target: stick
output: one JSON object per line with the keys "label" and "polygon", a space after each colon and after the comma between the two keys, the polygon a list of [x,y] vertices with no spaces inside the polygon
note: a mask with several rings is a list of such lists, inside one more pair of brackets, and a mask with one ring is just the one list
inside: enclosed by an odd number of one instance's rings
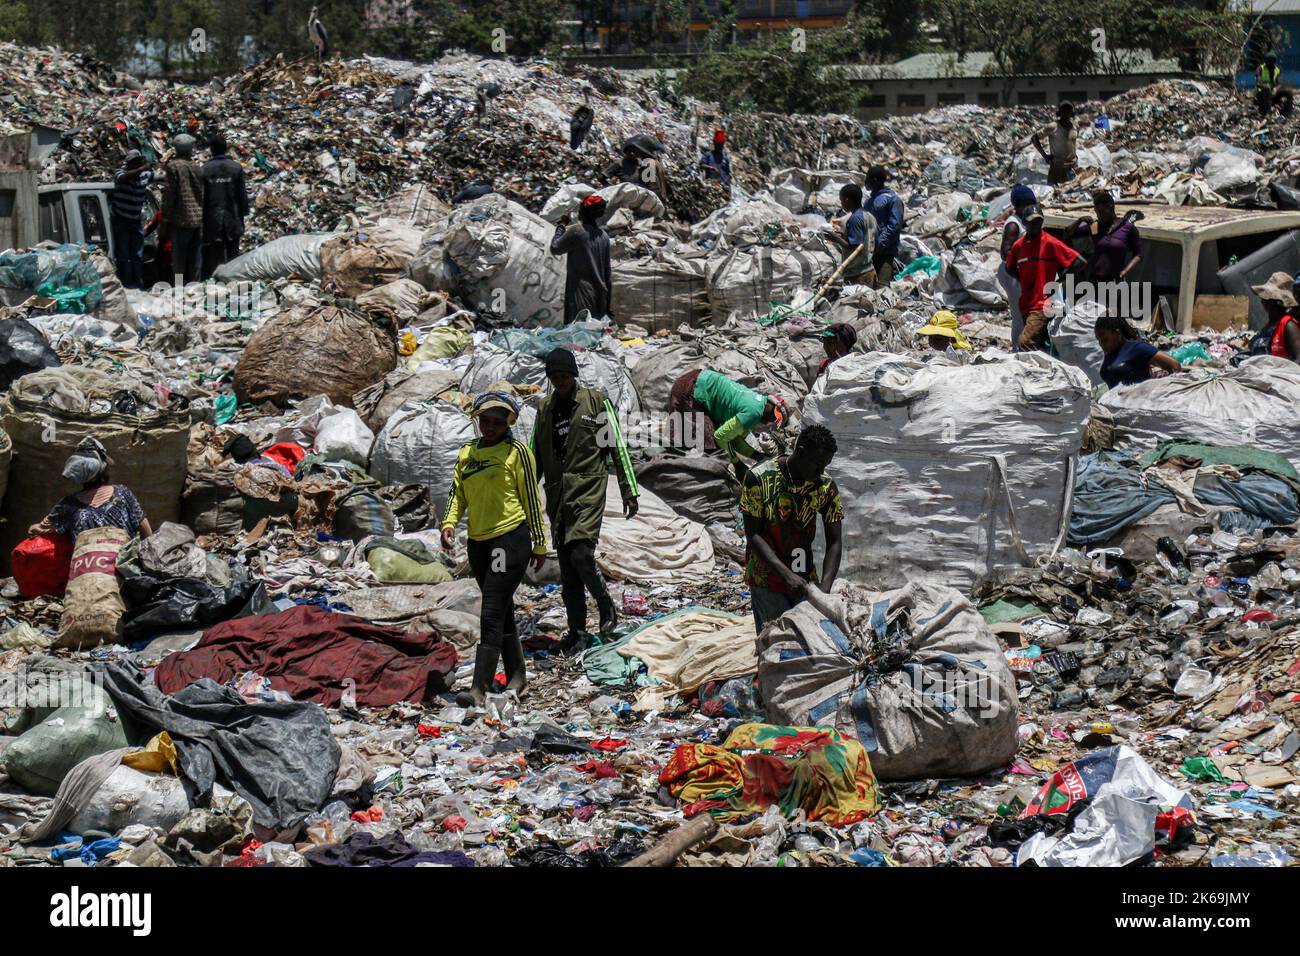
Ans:
{"label": "stick", "polygon": [[704,813],[674,831],[646,852],[625,864],[628,867],[668,867],[687,850],[700,843],[712,838],[718,831],[718,823],[710,814]]}
{"label": "stick", "polygon": [[807,307],[811,307],[816,304],[836,281],[838,281],[846,269],[863,250],[865,247],[865,242],[857,246],[854,252],[847,256],[835,272],[817,292]]}

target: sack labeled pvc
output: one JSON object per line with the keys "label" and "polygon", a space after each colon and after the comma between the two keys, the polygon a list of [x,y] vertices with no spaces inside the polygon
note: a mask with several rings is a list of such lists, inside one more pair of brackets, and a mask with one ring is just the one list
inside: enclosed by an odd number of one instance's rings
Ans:
{"label": "sack labeled pvc", "polygon": [[75,649],[91,648],[118,639],[125,608],[116,573],[118,554],[131,538],[126,532],[116,528],[95,528],[80,532],[75,542],[64,603],[64,611],[54,646]]}

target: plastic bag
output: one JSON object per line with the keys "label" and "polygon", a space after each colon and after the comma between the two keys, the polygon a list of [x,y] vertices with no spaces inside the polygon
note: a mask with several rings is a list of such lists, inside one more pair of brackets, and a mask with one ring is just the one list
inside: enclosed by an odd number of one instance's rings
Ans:
{"label": "plastic bag", "polygon": [[367,465],[371,447],[374,441],[374,434],[353,409],[343,409],[321,420],[317,431],[314,449],[316,453],[323,455],[327,462],[352,462],[364,469]]}
{"label": "plastic bag", "polygon": [[42,369],[61,366],[61,362],[40,331],[30,323],[20,318],[0,320],[0,391],[7,390],[13,381],[28,373]]}
{"label": "plastic bag", "polygon": [[72,554],[72,543],[66,535],[51,533],[25,539],[13,551],[11,557],[11,569],[23,598],[29,600],[43,596],[62,596],[67,585]]}

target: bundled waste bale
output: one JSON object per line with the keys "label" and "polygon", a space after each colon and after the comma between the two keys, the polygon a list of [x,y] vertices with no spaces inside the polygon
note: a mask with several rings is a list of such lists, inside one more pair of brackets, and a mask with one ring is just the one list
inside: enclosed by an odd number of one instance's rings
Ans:
{"label": "bundled waste bale", "polygon": [[427,332],[424,339],[411,355],[407,357],[404,363],[405,368],[414,371],[424,362],[453,358],[464,352],[472,344],[472,336],[469,331],[448,325],[436,327]]}
{"label": "bundled waste bale", "polygon": [[335,236],[331,231],[283,236],[266,243],[219,266],[214,273],[214,278],[220,282],[245,281],[271,281],[296,275],[306,280],[317,279],[321,277],[321,247]]}
{"label": "bundled waste bale", "polygon": [[449,369],[431,368],[415,372],[407,368],[398,368],[387,374],[383,380],[356,393],[353,397],[354,407],[361,416],[366,425],[373,431],[381,430],[390,417],[407,401],[428,401],[459,388],[462,372]]}
{"label": "bundled waste bale", "polygon": [[86,247],[73,243],[58,245],[51,242],[43,242],[33,249],[20,251],[12,250],[0,252],[0,287],[51,297],[58,302],[60,312],[96,313],[104,303],[100,273]]}
{"label": "bundled waste bale", "polygon": [[816,288],[834,273],[840,262],[824,244],[802,248],[789,248],[770,245],[760,245],[738,248],[709,260],[706,275],[709,302],[715,323],[720,324],[733,314],[745,318],[767,314],[774,304],[788,301],[797,290]]}
{"label": "bundled waste bale", "polygon": [[1247,445],[1281,455],[1300,468],[1300,435],[1294,425],[1300,415],[1300,365],[1275,356],[1259,356],[1244,360],[1239,367],[1219,370],[1193,368],[1182,374],[1108,390],[1099,403],[1114,416],[1116,446],[1134,445],[1150,449],[1163,439],[1176,438],[1222,445]]}
{"label": "bundled waste bale", "polygon": [[390,417],[375,440],[368,473],[383,485],[417,484],[427,488],[440,516],[451,485],[460,446],[478,436],[471,418],[458,406],[448,402],[435,400],[431,402],[408,402]]}
{"label": "bundled waste bale", "polygon": [[459,207],[448,218],[444,251],[455,269],[455,287],[468,306],[507,315],[513,324],[526,327],[556,325],[563,323],[565,276],[564,257],[550,255],[549,247],[555,228],[523,207],[494,192]]}
{"label": "bundled waste bale", "polygon": [[103,443],[113,463],[112,480],[131,489],[152,525],[178,518],[186,471],[186,454],[190,421],[189,410],[157,406],[154,390],[125,374],[113,375],[87,367],[71,366],[33,372],[14,383],[0,408],[0,421],[13,443],[13,460],[3,505],[4,523],[0,530],[0,556],[7,563],[13,547],[24,538],[30,525],[41,520],[62,497],[80,490],[80,486],[60,476],[67,458],[85,438],[94,438]]}
{"label": "bundled waste bale", "polygon": [[663,330],[672,331],[684,323],[691,326],[706,325],[712,318],[705,276],[705,259],[701,256],[689,258],[664,252],[657,255],[615,260],[611,267],[612,276],[611,311],[618,322],[625,325],[631,323],[653,332]]}
{"label": "bundled waste bale", "polygon": [[973,605],[953,589],[912,582],[897,590],[876,593],[840,580],[829,595],[812,588],[807,599],[766,627],[758,637],[758,678],[769,721],[780,724],[831,725],[862,743],[880,780],[973,776],[1002,767],[1014,757],[1017,747],[1018,700],[1016,683],[998,641]]}
{"label": "bundled waste bale", "polygon": [[414,184],[372,205],[366,213],[365,221],[391,220],[422,229],[426,229],[435,223],[444,220],[451,211],[451,207],[441,200],[431,188],[424,184]]}
{"label": "bundled waste bale", "polygon": [[320,246],[321,277],[324,287],[341,296],[354,298],[364,292],[400,278],[419,247],[423,232],[418,228],[396,222],[382,221],[329,239]]}
{"label": "bundled waste bale", "polygon": [[187,469],[181,507],[181,521],[198,535],[235,535],[242,529],[244,498],[233,482],[239,465],[223,451],[230,435],[218,432],[212,425],[201,423],[192,428],[187,451]]}
{"label": "bundled waste bale", "polygon": [[773,171],[770,177],[774,184],[773,195],[776,201],[793,213],[798,214],[813,206],[833,211],[840,207],[839,194],[841,188],[851,182],[860,186],[864,184],[865,174],[858,171],[840,169],[816,170],[797,168],[787,168]]}
{"label": "bundled waste bale", "polygon": [[625,350],[622,356],[630,378],[641,400],[642,407],[652,412],[665,411],[668,407],[671,388],[679,376],[697,368],[705,367],[707,359],[698,344],[689,342],[675,342],[667,345],[649,345]]}
{"label": "bundled waste bale", "polygon": [[75,649],[88,649],[117,639],[121,633],[121,622],[126,610],[116,573],[119,553],[131,538],[128,533],[117,528],[105,527],[85,530],[76,537],[64,601],[64,609],[55,646]]}
{"label": "bundled waste bale", "polygon": [[92,829],[118,834],[128,826],[142,825],[169,830],[190,810],[183,779],[169,773],[143,772],[124,763],[117,766],[78,810],[68,825],[69,832],[82,833]]}
{"label": "bundled waste bale", "polygon": [[362,314],[330,305],[311,308],[296,306],[280,312],[254,332],[234,371],[233,384],[239,400],[258,404],[269,401],[282,406],[295,399],[324,394],[338,405],[350,405],[354,393],[376,382],[395,367],[397,360],[396,336],[392,329],[381,327]]}
{"label": "bundled waste bale", "polygon": [[575,183],[563,186],[546,202],[540,213],[541,218],[553,224],[558,223],[566,214],[576,218],[577,211],[583,200],[593,194],[601,196],[607,203],[606,213],[600,222],[605,225],[618,210],[626,209],[636,218],[661,218],[667,213],[664,204],[653,191],[634,183],[620,183],[596,189],[584,183]]}
{"label": "bundled waste bale", "polygon": [[978,355],[968,366],[933,359],[928,363],[889,353],[854,353],[832,364],[817,381],[803,406],[804,422],[825,425],[835,434],[839,449],[828,470],[841,490],[845,506],[843,575],[851,580],[896,585],[912,580],[942,584],[964,590],[1004,569],[1023,566],[1059,547],[1067,529],[1074,469],[1090,410],[1088,381],[1081,371],[1038,353]]}
{"label": "bundled waste bale", "polygon": [[[515,385],[532,385],[550,391],[542,360],[526,353],[509,351],[486,345],[475,350],[461,383],[461,391],[474,394],[487,390],[496,382],[506,382]],[[642,407],[635,387],[623,366],[602,351],[584,350],[575,353],[579,370],[578,381],[582,386],[601,389],[608,396],[621,416],[637,413]]]}
{"label": "bundled waste bale", "polygon": [[417,282],[408,278],[400,278],[360,294],[355,301],[358,309],[396,327],[408,325],[420,314],[428,298],[428,292]]}

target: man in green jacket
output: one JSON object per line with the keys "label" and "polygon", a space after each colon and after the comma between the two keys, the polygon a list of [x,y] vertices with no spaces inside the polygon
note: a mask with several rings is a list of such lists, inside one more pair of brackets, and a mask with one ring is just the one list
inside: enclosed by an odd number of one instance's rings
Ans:
{"label": "man in green jacket", "polygon": [[586,629],[586,591],[591,593],[599,608],[601,634],[609,635],[617,625],[617,613],[594,558],[604,513],[609,466],[613,462],[627,519],[637,515],[638,487],[614,408],[603,391],[578,386],[576,358],[571,350],[559,347],[547,355],[544,366],[553,391],[541,403],[531,442],[546,493],[546,506],[561,572],[561,592],[567,615],[569,632],[564,644],[568,649],[577,644]]}

